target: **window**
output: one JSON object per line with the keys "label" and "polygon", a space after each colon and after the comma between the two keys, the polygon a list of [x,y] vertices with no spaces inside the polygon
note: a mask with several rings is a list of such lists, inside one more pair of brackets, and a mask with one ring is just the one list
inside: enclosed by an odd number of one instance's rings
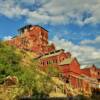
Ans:
{"label": "window", "polygon": [[53,60],[53,63],[55,63],[55,60]]}
{"label": "window", "polygon": [[46,63],[42,62],[43,65]]}
{"label": "window", "polygon": [[57,63],[57,59],[56,58],[55,63]]}
{"label": "window", "polygon": [[50,64],[48,62],[47,60],[47,64]]}
{"label": "window", "polygon": [[59,61],[62,62],[62,60]]}
{"label": "window", "polygon": [[41,64],[42,66],[42,61]]}
{"label": "window", "polygon": [[56,63],[57,63],[57,59],[55,59],[51,62]]}
{"label": "window", "polygon": [[66,83],[69,83],[69,81],[70,80],[66,79]]}

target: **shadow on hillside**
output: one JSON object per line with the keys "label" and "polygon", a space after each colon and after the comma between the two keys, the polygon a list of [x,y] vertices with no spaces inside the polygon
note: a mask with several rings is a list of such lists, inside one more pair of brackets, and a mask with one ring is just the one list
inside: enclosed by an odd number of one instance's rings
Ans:
{"label": "shadow on hillside", "polygon": [[94,94],[90,97],[87,97],[82,95],[78,95],[74,97],[70,96],[71,97],[55,97],[41,96],[37,96],[39,95],[30,97],[24,97],[26,96],[15,98],[18,100],[100,100],[100,94]]}
{"label": "shadow on hillside", "polygon": [[98,91],[93,91],[91,96],[78,95],[74,96],[70,95],[65,97],[49,97],[49,95],[43,92],[40,93],[36,92],[34,94],[33,93],[31,97],[23,95],[24,96],[20,96],[16,97],[16,100],[100,100],[100,91],[96,92]]}

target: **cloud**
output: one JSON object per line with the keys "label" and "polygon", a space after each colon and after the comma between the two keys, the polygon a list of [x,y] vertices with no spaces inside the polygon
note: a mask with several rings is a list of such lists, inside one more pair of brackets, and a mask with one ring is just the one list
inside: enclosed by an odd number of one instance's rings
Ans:
{"label": "cloud", "polygon": [[[48,24],[46,23],[55,24],[60,24],[75,23],[80,25],[84,25],[90,23],[96,24],[97,23],[100,21],[100,14],[98,9],[100,8],[100,1],[98,0],[66,0],[34,0],[20,0],[20,2],[17,0],[1,0],[0,3],[0,14],[4,15],[10,18],[18,17],[19,19],[22,16],[26,16],[27,19],[26,19],[28,23],[31,22],[38,24]],[[84,16],[84,12],[87,12],[86,16],[85,14]],[[30,7],[29,6],[23,6],[26,5],[30,5]],[[31,8],[29,7],[33,8],[34,9],[29,9]],[[89,16],[90,15],[92,16]]]}
{"label": "cloud", "polygon": [[98,38],[97,36],[95,40],[87,40],[81,41],[81,44],[93,44],[100,43],[100,36],[98,36]]}
{"label": "cloud", "polygon": [[3,1],[4,0],[0,1],[0,12],[1,14],[6,16],[10,18],[16,17],[20,17],[21,13],[21,11],[22,11],[18,5],[15,5],[15,2],[12,0],[5,0]]}
{"label": "cloud", "polygon": [[4,42],[6,40],[11,40],[12,36],[7,36],[3,37]]}
{"label": "cloud", "polygon": [[97,49],[94,47],[83,45],[85,46],[81,45],[77,45],[73,43],[70,41],[68,41],[62,38],[63,39],[59,39],[58,36],[56,36],[50,41],[56,44],[55,45],[57,46],[57,49],[61,49],[62,48],[66,50],[67,51],[71,52],[73,54],[71,55],[78,58],[76,59],[78,59],[80,64],[82,65],[86,65],[95,64],[100,67],[99,64],[100,66],[100,49]]}
{"label": "cloud", "polygon": [[100,36],[98,36],[93,40],[83,40],[79,43],[82,45],[88,45],[97,46],[100,50]]}
{"label": "cloud", "polygon": [[[100,0],[27,0],[20,0],[20,2],[17,0],[0,0],[0,15],[3,15],[9,18],[19,18],[25,15],[27,23],[40,24],[48,24],[56,25],[60,24],[61,25],[70,23],[74,23],[79,25],[82,26],[86,24],[95,24],[100,23],[100,10],[99,12],[100,4]],[[97,45],[98,47],[100,43],[100,37],[95,38],[97,39],[91,40],[85,40],[81,41],[80,45],[77,45],[70,41],[68,41],[64,39],[60,36],[59,37],[55,36],[51,41],[55,43],[58,49],[59,48],[63,48],[67,51],[71,51],[74,56],[78,57],[79,60],[81,64],[89,64],[96,63],[98,66],[100,63],[100,56],[99,58],[100,52],[100,46],[98,50],[95,46]],[[80,38],[82,37],[77,37],[81,35],[74,36],[77,34],[71,36],[71,40],[72,38],[75,39]],[[6,37],[3,38],[5,39],[9,39],[12,37],[8,36]],[[67,32],[66,32],[63,34],[71,34]],[[92,34],[85,34],[83,35],[88,35],[90,36]]]}

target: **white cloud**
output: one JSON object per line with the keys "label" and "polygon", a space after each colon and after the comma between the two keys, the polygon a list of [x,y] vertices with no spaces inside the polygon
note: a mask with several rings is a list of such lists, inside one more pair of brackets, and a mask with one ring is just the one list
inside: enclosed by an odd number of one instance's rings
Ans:
{"label": "white cloud", "polygon": [[[70,22],[74,22],[80,25],[89,24],[87,23],[92,23],[94,24],[100,22],[100,15],[99,11],[100,5],[100,1],[98,0],[40,0],[42,1],[38,0],[20,0],[20,2],[17,0],[4,0],[0,1],[0,13],[10,18],[24,16],[28,17],[27,18],[27,22],[35,23],[40,24],[38,23],[45,24],[49,23],[52,24],[65,24]],[[35,5],[39,6],[36,10],[35,8],[35,11],[33,6],[33,11],[28,8],[21,7],[25,4],[30,4],[34,6],[36,6]],[[83,20],[83,12],[87,11],[85,12],[91,12],[91,16]],[[38,5],[42,5],[40,6]]]}
{"label": "white cloud", "polygon": [[21,13],[21,11],[22,11],[18,5],[15,5],[15,2],[11,0],[4,0],[6,1],[1,1],[0,4],[0,13],[10,18],[16,17],[20,17]]}
{"label": "white cloud", "polygon": [[82,45],[93,46],[96,48],[100,49],[100,36],[98,36],[93,40],[83,40],[79,43]]}
{"label": "white cloud", "polygon": [[[100,4],[100,0],[27,0],[19,0],[21,1],[15,0],[0,0],[0,14],[4,15],[10,18],[18,17],[19,19],[21,16],[25,16],[27,17],[27,21],[28,23],[41,24],[48,24],[46,23],[55,24],[64,24],[72,22],[73,23],[78,23],[76,24],[82,25],[90,23],[97,24],[95,23],[100,23],[100,10],[99,12]],[[76,45],[70,41],[68,41],[64,39],[60,39],[57,37],[55,37],[52,41],[56,44],[57,48],[63,48],[67,51],[71,51],[74,56],[78,57],[79,61],[83,64],[88,64],[93,63],[100,64],[100,50],[90,46],[85,46],[88,44],[92,44],[97,45],[95,44],[100,44],[100,37],[97,37],[94,41],[90,40],[85,40],[80,42],[82,43],[80,45]],[[29,7],[23,7],[24,4],[30,4],[34,6],[37,5],[38,7],[35,11],[33,6],[33,11],[28,8]],[[90,16],[83,20],[83,14],[85,11],[91,13],[91,16]],[[6,37],[3,38],[5,39],[9,39],[12,37],[8,36]]]}
{"label": "white cloud", "polygon": [[57,46],[57,49],[61,49],[62,48],[66,50],[67,51],[71,52],[74,57],[77,57],[81,65],[85,65],[96,64],[98,67],[100,64],[100,49],[97,49],[94,47],[83,45],[85,46],[81,45],[77,45],[73,43],[70,41],[68,41],[64,39],[60,39],[56,36],[50,41],[56,44],[55,45]]}
{"label": "white cloud", "polygon": [[11,40],[12,36],[7,36],[3,37],[4,42],[6,40]]}
{"label": "white cloud", "polygon": [[82,46],[83,45],[90,44],[100,44],[100,36],[97,36],[99,37],[95,37],[97,38],[93,40],[85,40],[81,41]]}

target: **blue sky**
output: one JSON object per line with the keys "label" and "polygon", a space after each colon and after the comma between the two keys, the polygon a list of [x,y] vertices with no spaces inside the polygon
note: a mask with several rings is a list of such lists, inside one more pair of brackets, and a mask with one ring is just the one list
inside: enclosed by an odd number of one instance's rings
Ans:
{"label": "blue sky", "polygon": [[99,12],[100,5],[100,1],[98,0],[51,0],[4,0],[0,0],[0,39],[9,39],[13,36],[18,34],[18,32],[17,30],[21,27],[28,24],[39,25],[40,25],[45,28],[49,31],[49,40],[50,42],[54,42],[57,48],[57,49],[62,48],[63,48],[67,51],[69,51],[71,52],[73,56],[77,57],[77,58],[82,66],[86,66],[91,64],[95,64],[96,66],[100,67],[100,20],[100,10]]}

